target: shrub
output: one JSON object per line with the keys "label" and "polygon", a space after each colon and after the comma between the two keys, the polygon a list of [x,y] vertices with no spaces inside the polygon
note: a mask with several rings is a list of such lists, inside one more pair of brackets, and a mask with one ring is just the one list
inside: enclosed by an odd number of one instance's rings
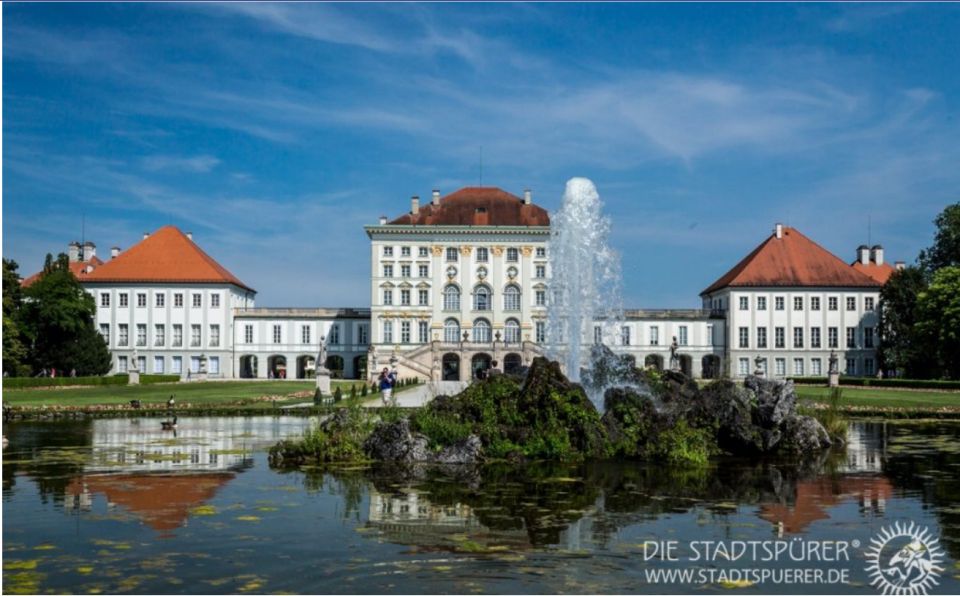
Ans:
{"label": "shrub", "polygon": [[356,386],[355,384],[352,384],[350,388],[350,394],[349,396],[351,400],[356,399],[357,395],[357,391]]}
{"label": "shrub", "polygon": [[657,439],[649,444],[647,456],[652,459],[662,459],[672,464],[690,464],[702,466],[707,464],[710,456],[717,451],[715,441],[711,432],[707,429],[700,429],[689,426],[686,420],[680,419],[676,424],[660,433]]}
{"label": "shrub", "polygon": [[847,421],[842,411],[842,390],[839,386],[831,389],[825,408],[816,410],[812,413],[821,423],[827,431],[832,440],[838,440],[845,442],[847,433],[848,425]]}
{"label": "shrub", "polygon": [[366,397],[368,394],[368,386],[365,384],[363,384],[361,392],[361,397]]}
{"label": "shrub", "polygon": [[[109,376],[75,377],[57,377],[53,378],[45,377],[20,377],[3,379],[3,386],[9,389],[47,387],[82,386],[101,386],[124,385],[129,383],[129,374],[118,374]],[[152,375],[140,374],[140,384],[149,384],[169,382],[178,382],[181,378],[177,375]]]}
{"label": "shrub", "polygon": [[[960,390],[960,381],[933,379],[912,379],[892,378],[880,379],[868,377],[852,377],[840,376],[840,384],[844,386],[906,388],[944,390]],[[813,385],[826,385],[828,381],[827,377],[798,377],[790,379],[796,384]]]}
{"label": "shrub", "polygon": [[340,387],[336,387],[336,388],[333,393],[333,397],[335,402],[339,402],[341,401],[343,397],[343,393]]}

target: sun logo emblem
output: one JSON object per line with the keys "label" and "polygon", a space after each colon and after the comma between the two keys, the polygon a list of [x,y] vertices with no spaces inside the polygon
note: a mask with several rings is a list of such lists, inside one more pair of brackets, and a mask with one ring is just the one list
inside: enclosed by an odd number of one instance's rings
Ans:
{"label": "sun logo emblem", "polygon": [[937,578],[945,569],[939,565],[944,561],[944,554],[938,543],[938,538],[931,536],[928,528],[919,526],[912,522],[908,525],[897,522],[892,526],[883,527],[876,537],[872,538],[864,556],[868,563],[866,570],[872,579],[871,584],[885,595],[926,595],[932,587],[939,584]]}

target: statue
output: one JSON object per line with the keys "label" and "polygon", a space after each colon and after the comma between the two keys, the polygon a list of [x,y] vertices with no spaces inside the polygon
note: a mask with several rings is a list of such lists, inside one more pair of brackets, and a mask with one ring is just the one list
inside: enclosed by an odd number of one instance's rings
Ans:
{"label": "statue", "polygon": [[326,369],[325,364],[327,360],[327,348],[325,340],[325,336],[321,336],[320,339],[319,352],[315,364],[315,372],[322,368]]}
{"label": "statue", "polygon": [[834,350],[831,350],[829,359],[828,378],[828,387],[839,387],[839,378],[838,359]]}
{"label": "statue", "polygon": [[140,385],[140,379],[139,356],[138,349],[135,347],[132,354],[132,361],[128,369],[128,385]]}
{"label": "statue", "polygon": [[754,360],[755,364],[755,368],[754,375],[759,377],[763,377],[765,373],[763,367],[764,359],[758,354]]}
{"label": "statue", "polygon": [[828,369],[829,373],[839,372],[838,367],[838,359],[836,353],[832,349],[829,358],[829,365]]}
{"label": "statue", "polygon": [[331,389],[330,372],[325,365],[327,358],[327,348],[325,336],[321,336],[319,350],[317,358],[315,362],[315,377],[316,381],[315,402],[319,396],[332,396]]}
{"label": "statue", "polygon": [[679,357],[677,353],[679,347],[676,336],[674,336],[671,343],[670,348],[670,369],[674,371],[679,370]]}

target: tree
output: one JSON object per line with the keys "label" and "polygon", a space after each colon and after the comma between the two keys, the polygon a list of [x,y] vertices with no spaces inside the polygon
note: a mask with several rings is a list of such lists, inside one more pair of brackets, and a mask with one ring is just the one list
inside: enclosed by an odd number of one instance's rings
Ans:
{"label": "tree", "polygon": [[17,271],[19,266],[15,261],[8,259],[2,259],[3,272],[2,321],[3,347],[2,356],[4,373],[13,376],[29,374],[29,370],[26,364],[27,356],[27,348],[23,341],[21,328],[18,320],[21,314],[22,299],[21,280]]}
{"label": "tree", "polygon": [[74,368],[78,375],[100,375],[109,372],[111,359],[106,343],[94,326],[95,304],[93,297],[84,290],[69,268],[69,259],[62,253],[55,261],[48,255],[41,275],[24,293],[22,312],[23,330],[28,340],[30,360],[34,370],[56,368],[64,374]]}
{"label": "tree", "polygon": [[929,359],[938,369],[939,376],[954,379],[960,379],[960,266],[941,267],[934,273],[929,287],[919,293],[916,307],[917,321],[915,330],[920,344],[926,352],[922,356]]}
{"label": "tree", "polygon": [[960,266],[960,202],[946,207],[934,220],[937,229],[933,245],[929,248],[922,251],[919,256],[919,263],[930,278],[939,270],[945,267]]}
{"label": "tree", "polygon": [[880,292],[880,321],[879,325],[880,345],[879,356],[882,370],[896,370],[907,377],[920,378],[927,377],[931,372],[930,362],[922,357],[922,347],[918,342],[914,327],[917,321],[917,297],[927,286],[924,273],[919,267],[911,266],[893,273]]}

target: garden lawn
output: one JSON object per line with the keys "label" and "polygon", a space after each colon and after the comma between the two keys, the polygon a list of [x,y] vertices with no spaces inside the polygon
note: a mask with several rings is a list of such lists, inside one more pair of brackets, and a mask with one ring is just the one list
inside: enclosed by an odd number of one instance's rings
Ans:
{"label": "garden lawn", "polygon": [[[178,406],[186,404],[201,405],[231,404],[242,401],[252,401],[263,396],[279,396],[302,401],[303,397],[295,398],[291,395],[298,392],[311,391],[315,388],[315,381],[216,381],[126,386],[103,386],[45,389],[4,389],[2,394],[3,404],[7,406],[24,406],[28,407],[69,405],[76,406],[119,404],[128,404],[130,400],[138,399],[145,403],[165,403],[170,395],[174,396]],[[344,397],[348,397],[351,385],[356,384],[358,394],[363,385],[361,381],[338,381],[333,381],[333,389],[340,387]]]}
{"label": "garden lawn", "polygon": [[[842,387],[842,406],[869,407],[923,409],[932,409],[945,407],[954,408],[960,408],[960,392],[911,391],[898,389],[859,388],[851,387]],[[830,389],[826,387],[799,385],[795,385],[798,398],[826,402],[829,396]]]}

